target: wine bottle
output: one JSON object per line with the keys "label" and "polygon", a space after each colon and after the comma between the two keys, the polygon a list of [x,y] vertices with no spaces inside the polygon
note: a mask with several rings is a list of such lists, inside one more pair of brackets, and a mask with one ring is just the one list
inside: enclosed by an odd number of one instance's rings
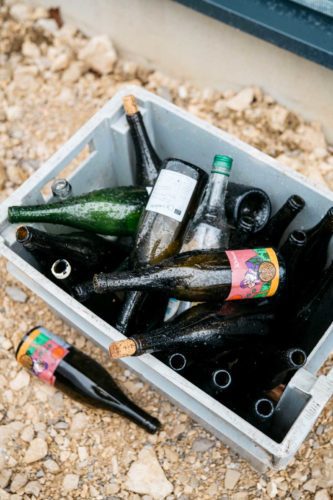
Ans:
{"label": "wine bottle", "polygon": [[95,294],[92,284],[91,279],[77,287],[78,282],[81,277],[81,270],[75,269],[67,259],[59,259],[51,265],[51,274],[50,278],[60,287],[84,305],[98,316],[109,324],[114,325],[121,305],[121,301],[116,294],[112,294],[112,296],[103,296]]}
{"label": "wine bottle", "polygon": [[59,179],[55,179],[52,184],[51,186],[51,190],[54,198],[58,201],[63,201],[73,196],[73,192],[71,184],[65,179],[61,178]]}
{"label": "wine bottle", "polygon": [[136,154],[136,184],[141,186],[153,186],[156,180],[162,165],[162,162],[154,149],[148,136],[141,112],[139,110],[135,97],[132,95],[128,95],[123,98],[123,104],[125,112]]}
{"label": "wine bottle", "polygon": [[315,287],[307,292],[298,308],[289,319],[286,329],[293,338],[293,342],[303,348],[308,355],[333,321],[333,312],[332,308],[333,298],[333,260],[329,267],[321,273]]}
{"label": "wine bottle", "polygon": [[331,207],[320,221],[316,225],[311,228],[303,230],[308,238],[302,254],[299,259],[299,266],[302,266],[303,270],[306,270],[306,284],[309,289],[313,287],[318,277],[324,269],[326,265],[328,257],[328,246],[333,233],[333,207]]}
{"label": "wine bottle", "polygon": [[110,354],[112,358],[118,358],[162,351],[176,351],[184,349],[191,349],[191,354],[204,346],[209,346],[220,350],[221,351],[241,346],[247,341],[253,341],[253,339],[267,336],[271,333],[274,320],[274,315],[270,313],[262,313],[250,312],[245,315],[236,315],[233,317],[226,318],[216,315],[210,318],[199,321],[195,321],[188,325],[177,324],[171,325],[167,323],[160,328],[140,335],[134,335],[125,340],[114,342],[110,347]]}
{"label": "wine bottle", "polygon": [[300,292],[300,287],[302,290],[303,270],[300,264],[300,256],[302,255],[307,243],[307,234],[303,231],[294,230],[290,233],[287,239],[280,249],[280,252],[284,259],[286,266],[287,280],[283,303],[283,306],[290,310],[298,299]]}
{"label": "wine bottle", "polygon": [[271,213],[271,204],[270,199],[264,190],[246,185],[229,182],[225,204],[227,217],[231,226],[236,226],[241,216],[245,215],[249,215],[253,217],[255,222],[254,231],[255,232],[262,230],[269,220]]}
{"label": "wine bottle", "polygon": [[[210,249],[228,249],[230,232],[225,213],[225,198],[231,169],[233,160],[229,156],[221,155],[215,155],[212,165],[211,173],[198,209],[194,217],[187,227],[180,253],[193,250]],[[165,322],[175,315],[176,315],[179,308],[183,311],[191,307],[191,302],[182,303],[172,298],[168,303],[167,312],[164,318]]]}
{"label": "wine bottle", "polygon": [[257,245],[262,246],[267,245],[278,246],[279,243],[286,229],[298,214],[304,207],[305,203],[304,199],[295,194],[288,198],[286,202],[282,206],[271,218],[263,230],[254,235],[254,237],[251,241],[251,245]]}
{"label": "wine bottle", "polygon": [[[175,159],[170,159],[165,161],[150,196],[147,206],[141,217],[134,249],[132,255],[132,263],[134,267],[151,263],[156,263],[169,256],[173,255],[178,252],[181,246],[183,234],[189,219],[197,208],[207,175],[199,168],[192,164]],[[117,322],[117,328],[124,333],[128,332],[131,320],[135,315],[141,305],[143,298],[142,294],[133,293],[127,297]]]}
{"label": "wine bottle", "polygon": [[129,272],[108,274],[102,273],[94,275],[94,287],[97,293],[120,290],[146,290],[151,291],[158,290],[182,300],[203,302],[207,301],[218,302],[226,300],[236,300],[269,297],[282,291],[285,281],[285,265],[281,256],[273,248],[257,248],[255,249],[220,251],[216,250],[186,252],[167,259],[155,266],[146,266]]}
{"label": "wine bottle", "polygon": [[42,326],[37,326],[28,332],[19,343],[16,353],[17,361],[44,382],[55,386],[72,397],[95,407],[113,411],[128,418],[151,433],[155,433],[160,427],[159,421],[145,412],[132,402],[121,390],[107,371],[98,363],[90,357],[51,332]]}
{"label": "wine bottle", "polygon": [[83,195],[72,197],[67,200],[60,202],[41,205],[25,206],[13,206],[8,208],[8,218],[10,222],[42,222],[60,224],[101,234],[112,235],[134,235],[137,229],[139,218],[148,198],[148,193],[144,187],[136,187],[126,186],[105,189],[94,191]]}
{"label": "wine bottle", "polygon": [[238,220],[235,230],[231,234],[230,248],[237,249],[243,249],[247,247],[249,239],[254,232],[255,228],[255,218],[250,215],[242,214]]}
{"label": "wine bottle", "polygon": [[259,346],[250,356],[246,355],[238,361],[242,372],[242,378],[255,387],[266,392],[273,389],[279,385],[286,383],[289,378],[299,369],[305,365],[307,358],[305,351],[298,347],[279,348],[271,345],[263,349]]}
{"label": "wine bottle", "polygon": [[119,266],[126,256],[122,247],[115,242],[109,241],[97,235],[86,232],[77,232],[65,234],[53,234],[42,231],[30,226],[20,226],[16,232],[16,241],[21,244],[27,250],[33,254],[37,252],[38,254],[42,253],[49,256],[52,255],[54,259],[61,258],[66,258],[84,269],[104,270],[109,269],[110,271]]}
{"label": "wine bottle", "polygon": [[233,407],[234,411],[235,411],[246,420],[263,432],[267,433],[272,425],[272,421],[275,411],[275,406],[272,400],[264,395],[261,394],[257,395],[240,395],[238,402]]}

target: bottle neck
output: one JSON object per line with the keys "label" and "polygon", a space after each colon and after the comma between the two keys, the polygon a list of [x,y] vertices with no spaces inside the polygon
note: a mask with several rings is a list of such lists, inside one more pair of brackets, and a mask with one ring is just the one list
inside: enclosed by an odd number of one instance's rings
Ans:
{"label": "bottle neck", "polygon": [[132,138],[135,149],[138,168],[138,184],[152,187],[156,179],[162,163],[152,145],[145,127],[141,113],[139,112],[132,115],[127,115],[127,120],[129,125]]}
{"label": "bottle neck", "polygon": [[229,177],[223,174],[217,173],[211,173],[207,187],[204,196],[202,203],[204,212],[208,212],[212,209],[220,211],[219,212],[224,214],[224,204]]}

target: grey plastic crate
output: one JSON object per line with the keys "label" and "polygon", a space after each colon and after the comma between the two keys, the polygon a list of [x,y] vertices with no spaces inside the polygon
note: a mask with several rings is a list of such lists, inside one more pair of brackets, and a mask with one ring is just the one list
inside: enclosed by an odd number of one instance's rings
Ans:
{"label": "grey plastic crate", "polygon": [[[194,163],[208,170],[214,153],[220,152],[234,157],[233,181],[252,184],[264,188],[271,197],[274,211],[290,195],[295,192],[306,198],[307,206],[298,217],[295,223],[298,227],[308,227],[322,217],[333,201],[333,193],[315,188],[303,177],[282,167],[278,162],[230,135],[206,123],[162,99],[138,87],[130,86],[120,91],[32,176],[2,204],[0,211],[0,252],[8,261],[8,268],[11,273],[38,295],[67,322],[79,330],[106,351],[111,341],[123,339],[123,335],[85,308],[41,274],[15,244],[15,226],[8,224],[7,209],[10,205],[25,205],[43,202],[49,200],[41,191],[53,178],[61,176],[62,170],[79,155],[83,148],[89,145],[89,156],[68,176],[76,194],[103,187],[130,184],[133,179],[134,153],[131,142],[127,123],[122,110],[122,96],[132,92],[137,98],[152,141],[161,157],[175,156]],[[307,364],[292,379],[279,404],[281,408],[274,423],[287,431],[282,442],[276,442],[150,355],[123,359],[123,363],[148,381],[224,442],[248,460],[257,469],[261,471],[268,467],[284,468],[297,451],[333,392],[333,369],[325,376],[316,374],[333,349],[333,332],[330,326],[310,355]],[[43,225],[53,232],[59,231],[59,226]]]}

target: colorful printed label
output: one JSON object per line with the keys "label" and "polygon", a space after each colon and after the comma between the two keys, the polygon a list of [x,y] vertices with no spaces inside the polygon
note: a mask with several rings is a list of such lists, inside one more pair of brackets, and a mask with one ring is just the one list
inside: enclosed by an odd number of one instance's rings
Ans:
{"label": "colorful printed label", "polygon": [[271,248],[260,248],[258,249],[253,249],[226,251],[230,263],[232,275],[232,283],[230,293],[226,300],[237,300],[253,298],[259,298],[273,296],[277,291],[279,284],[279,263],[275,251]]}
{"label": "colorful printed label", "polygon": [[196,180],[186,175],[170,170],[162,169],[152,191],[146,207],[146,210],[155,212],[169,217],[178,221],[182,221],[187,210],[187,208],[197,183]]}
{"label": "colorful printed label", "polygon": [[39,378],[45,382],[54,385],[56,379],[54,372],[61,361],[69,352],[70,345],[60,338],[42,327],[38,327],[30,333],[28,337],[20,347],[17,356],[17,361]]}

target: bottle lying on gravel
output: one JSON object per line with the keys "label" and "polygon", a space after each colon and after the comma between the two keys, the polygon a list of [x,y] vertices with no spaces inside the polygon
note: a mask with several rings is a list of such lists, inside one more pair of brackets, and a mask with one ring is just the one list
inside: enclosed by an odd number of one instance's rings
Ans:
{"label": "bottle lying on gravel", "polygon": [[17,348],[16,355],[16,360],[32,373],[45,382],[55,386],[72,397],[95,407],[115,412],[131,420],[151,433],[155,433],[160,427],[159,421],[145,412],[127,398],[107,371],[97,362],[42,326],[37,326],[24,335]]}

